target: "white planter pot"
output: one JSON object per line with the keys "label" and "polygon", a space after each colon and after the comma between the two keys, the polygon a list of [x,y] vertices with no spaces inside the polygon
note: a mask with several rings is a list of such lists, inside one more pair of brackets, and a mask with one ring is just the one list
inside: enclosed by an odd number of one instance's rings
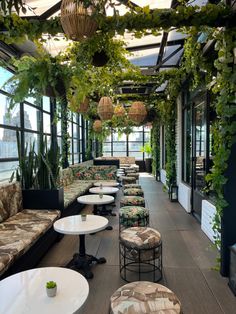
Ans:
{"label": "white planter pot", "polygon": [[57,292],[57,286],[53,288],[48,289],[50,288],[46,288],[47,296],[50,297],[55,297]]}

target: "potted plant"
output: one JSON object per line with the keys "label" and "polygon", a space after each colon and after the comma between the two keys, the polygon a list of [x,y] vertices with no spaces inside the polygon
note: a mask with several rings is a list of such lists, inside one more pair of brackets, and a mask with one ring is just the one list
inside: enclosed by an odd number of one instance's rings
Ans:
{"label": "potted plant", "polygon": [[57,292],[57,285],[55,281],[48,281],[46,284],[46,288],[47,296],[50,297],[55,297]]}
{"label": "potted plant", "polygon": [[56,209],[63,210],[64,206],[64,193],[63,188],[58,187],[60,164],[59,155],[59,150],[58,146],[47,148],[47,141],[42,139],[41,140],[39,151],[36,154],[34,143],[30,145],[29,150],[26,142],[26,144],[22,155],[21,152],[21,143],[19,133],[17,131],[17,139],[18,151],[19,165],[13,173],[11,177],[11,182],[16,176],[16,180],[21,182],[23,202],[23,208],[46,209]]}
{"label": "potted plant", "polygon": [[81,214],[81,219],[82,221],[86,221],[87,217],[87,214]]}
{"label": "potted plant", "polygon": [[146,172],[151,173],[152,173],[152,149],[150,143],[145,143],[145,145],[141,147],[140,151],[148,155],[147,156],[145,159],[145,164]]}

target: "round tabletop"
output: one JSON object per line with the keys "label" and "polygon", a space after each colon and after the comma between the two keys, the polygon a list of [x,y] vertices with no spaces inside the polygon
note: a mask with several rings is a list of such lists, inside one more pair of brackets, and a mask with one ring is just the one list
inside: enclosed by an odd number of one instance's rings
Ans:
{"label": "round tabletop", "polygon": [[[89,286],[87,280],[79,273],[70,269],[58,267],[46,267],[40,268],[32,269],[15,274],[0,281],[1,309],[1,313],[8,314],[43,314],[41,313],[49,314],[64,314],[66,313],[71,314],[77,312],[87,299],[89,292]],[[57,293],[55,297],[48,297],[46,293],[46,282],[54,280],[57,284]]]}
{"label": "round tabletop", "polygon": [[104,217],[96,215],[87,215],[85,221],[82,221],[81,216],[82,215],[72,215],[74,216],[70,216],[62,218],[54,222],[54,229],[58,232],[63,234],[76,235],[85,234],[89,234],[93,232],[97,232],[103,230],[108,225],[108,221],[109,220]]}
{"label": "round tabletop", "polygon": [[91,195],[91,194],[89,195],[84,195],[77,198],[77,200],[79,203],[86,204],[99,205],[103,205],[111,203],[114,201],[114,197],[109,195],[103,195],[102,199],[98,194]]}
{"label": "round tabletop", "polygon": [[118,192],[119,190],[118,188],[114,187],[105,187],[103,186],[102,188],[98,187],[93,187],[89,189],[89,192],[91,193],[100,194],[98,193],[109,194],[114,194]]}
{"label": "round tabletop", "polygon": [[112,182],[106,181],[99,181],[101,182],[96,182],[95,181],[94,186],[99,187],[102,183],[102,186],[114,187],[119,185],[119,183],[115,181],[110,181]]}

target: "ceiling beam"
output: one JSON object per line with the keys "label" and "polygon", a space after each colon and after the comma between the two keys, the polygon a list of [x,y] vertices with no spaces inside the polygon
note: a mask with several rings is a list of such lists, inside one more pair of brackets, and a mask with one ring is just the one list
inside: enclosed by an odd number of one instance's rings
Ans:
{"label": "ceiling beam", "polygon": [[42,20],[46,20],[47,19],[60,10],[61,5],[62,1],[60,1],[58,2],[42,14],[41,14],[39,18]]}
{"label": "ceiling beam", "polygon": [[[137,46],[131,47],[126,47],[126,50],[131,51],[129,52],[144,50],[156,48],[159,48],[161,44],[161,41],[160,43],[156,43],[144,45]],[[181,45],[183,46],[184,42],[184,39],[179,39],[177,40],[173,40],[167,41],[166,46],[170,46]]]}

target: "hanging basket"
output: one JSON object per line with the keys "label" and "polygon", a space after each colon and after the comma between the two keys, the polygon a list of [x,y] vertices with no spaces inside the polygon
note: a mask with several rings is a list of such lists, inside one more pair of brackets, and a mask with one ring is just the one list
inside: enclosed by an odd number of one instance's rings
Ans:
{"label": "hanging basket", "polygon": [[97,109],[98,114],[102,121],[103,120],[110,120],[112,118],[114,111],[111,98],[109,97],[102,97],[99,102]]}
{"label": "hanging basket", "polygon": [[117,105],[114,109],[114,115],[118,117],[122,117],[125,116],[126,110],[125,112],[125,108],[121,105]]}
{"label": "hanging basket", "polygon": [[90,16],[94,13],[95,9],[92,5],[87,8],[84,7],[83,2],[72,0],[63,0],[61,6],[61,19],[60,17],[62,27],[64,31],[68,36],[71,40],[78,41],[85,38],[90,37],[96,32],[98,25],[95,19]]}
{"label": "hanging basket", "polygon": [[133,102],[129,110],[129,112],[128,114],[131,120],[137,124],[139,124],[144,121],[145,118],[147,114],[147,111],[145,106],[143,102],[139,101],[135,101],[137,102]]}
{"label": "hanging basket", "polygon": [[93,124],[93,128],[94,132],[99,133],[103,132],[102,131],[102,124],[101,120],[95,120]]}
{"label": "hanging basket", "polygon": [[79,107],[77,111],[79,113],[83,113],[81,114],[86,113],[87,113],[89,106],[89,100],[86,96],[84,100],[84,101],[80,103]]}
{"label": "hanging basket", "polygon": [[96,51],[93,56],[92,59],[92,65],[93,65],[97,67],[101,67],[105,65],[106,65],[109,60],[109,58],[105,50],[100,50],[102,51]]}
{"label": "hanging basket", "polygon": [[58,79],[56,84],[55,86],[51,86],[49,85],[44,89],[43,94],[44,95],[48,97],[54,97],[64,96],[66,94],[65,85],[62,79]]}

